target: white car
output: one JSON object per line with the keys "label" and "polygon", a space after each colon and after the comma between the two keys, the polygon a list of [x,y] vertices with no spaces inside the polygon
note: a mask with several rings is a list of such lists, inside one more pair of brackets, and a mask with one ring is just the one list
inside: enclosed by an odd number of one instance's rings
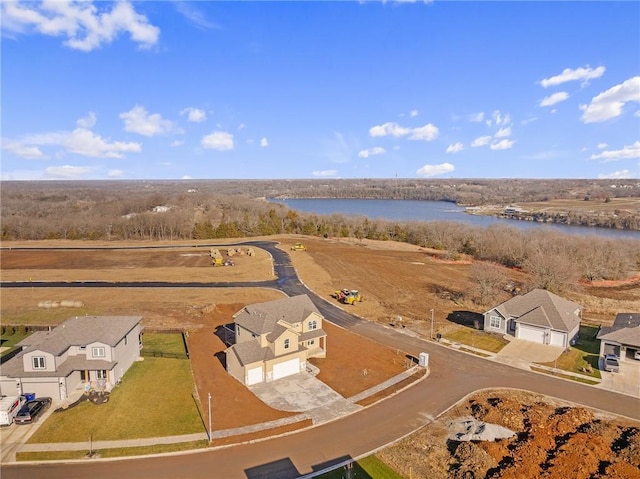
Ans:
{"label": "white car", "polygon": [[640,349],[639,349],[635,351],[634,355],[634,359],[639,360],[640,360]]}

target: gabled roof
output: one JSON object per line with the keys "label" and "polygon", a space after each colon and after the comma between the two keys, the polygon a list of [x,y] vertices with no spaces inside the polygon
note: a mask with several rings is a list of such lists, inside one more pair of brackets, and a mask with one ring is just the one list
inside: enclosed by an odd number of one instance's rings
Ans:
{"label": "gabled roof", "polygon": [[22,346],[27,346],[23,353],[27,353],[36,350],[46,352],[59,356],[71,346],[85,346],[92,343],[99,342],[112,347],[116,345],[123,338],[142,320],[142,316],[77,316],[70,319],[50,331],[35,333],[21,342]]}
{"label": "gabled roof", "polygon": [[640,313],[619,313],[616,317],[612,326],[601,328],[597,335],[597,339],[604,339],[635,347],[640,347]]}
{"label": "gabled roof", "polygon": [[572,331],[580,321],[580,317],[577,313],[580,309],[579,305],[542,289],[535,289],[523,296],[516,296],[494,308],[505,318],[513,318],[519,322],[566,332]]}
{"label": "gabled roof", "polygon": [[244,366],[257,362],[272,359],[275,357],[269,347],[261,347],[258,341],[252,340],[235,344],[225,350],[226,355],[231,352],[235,354],[241,365]]}
{"label": "gabled roof", "polygon": [[292,325],[295,323],[301,322],[313,312],[320,314],[316,307],[306,294],[268,302],[249,305],[235,315],[235,323],[252,332],[259,335],[273,332],[278,321],[283,321]]}

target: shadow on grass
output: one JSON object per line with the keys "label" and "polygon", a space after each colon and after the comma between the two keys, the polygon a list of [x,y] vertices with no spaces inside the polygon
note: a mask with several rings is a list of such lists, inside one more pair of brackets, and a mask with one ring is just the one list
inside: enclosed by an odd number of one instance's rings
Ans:
{"label": "shadow on grass", "polygon": [[479,330],[483,329],[484,319],[483,315],[480,313],[469,311],[453,311],[447,316],[447,320],[456,324],[464,326],[473,328]]}

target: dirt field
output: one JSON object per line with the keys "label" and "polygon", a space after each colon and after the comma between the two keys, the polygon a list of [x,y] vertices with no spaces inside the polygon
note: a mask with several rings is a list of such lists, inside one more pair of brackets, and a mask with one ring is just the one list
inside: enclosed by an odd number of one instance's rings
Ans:
{"label": "dirt field", "polygon": [[[640,479],[640,424],[595,414],[592,410],[569,405],[547,397],[516,391],[493,391],[476,394],[431,425],[377,454],[382,459],[405,477],[437,479],[456,478],[523,479],[527,478],[588,479],[616,478],[621,479]],[[516,433],[515,437],[492,442],[461,442],[448,440],[450,422],[463,416],[472,416],[481,421],[506,427]]]}
{"label": "dirt field", "polygon": [[[488,422],[498,423],[519,432],[516,439],[495,443],[467,443],[455,447],[447,442],[444,418],[382,453],[381,457],[407,477],[481,477],[504,478],[569,477],[639,477],[640,451],[638,424],[630,425],[599,417],[583,409],[565,409],[551,399],[511,392],[483,394],[451,411],[454,417],[469,413]],[[262,422],[289,415],[266,407],[224,371],[222,335],[214,333],[243,305],[280,298],[282,294],[268,289],[208,288],[50,288],[0,289],[0,312],[3,324],[57,324],[77,314],[138,314],[144,317],[143,324],[149,329],[186,328],[189,332],[188,341],[198,396],[203,404],[211,391],[215,430]],[[291,244],[303,240],[309,251],[291,253],[293,263],[304,283],[329,301],[331,292],[342,288],[359,289],[365,300],[346,309],[362,317],[383,323],[400,324],[428,336],[433,308],[436,332],[461,327],[451,320],[456,312],[479,311],[463,294],[470,288],[468,262],[453,263],[441,261],[437,253],[401,243],[290,237],[281,237],[282,248],[288,251]],[[1,280],[59,280],[66,279],[158,281],[244,281],[273,279],[270,261],[266,253],[240,258],[234,267],[210,267],[208,254],[197,249],[142,252],[32,252],[3,251],[0,257]],[[403,363],[396,351],[391,351],[331,325],[327,325],[329,356],[315,363],[321,368],[321,378],[347,398],[403,370]],[[583,286],[569,296],[585,307],[584,317],[609,323],[618,311],[640,311],[640,286],[635,281],[627,284]],[[43,301],[58,302],[67,299],[83,303],[77,308],[42,308]],[[504,268],[505,279],[526,285],[525,273]],[[353,354],[354,347],[368,354]]]}

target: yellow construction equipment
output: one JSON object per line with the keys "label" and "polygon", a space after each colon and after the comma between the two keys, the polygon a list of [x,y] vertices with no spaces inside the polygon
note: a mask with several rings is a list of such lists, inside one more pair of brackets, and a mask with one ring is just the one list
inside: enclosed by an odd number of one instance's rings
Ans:
{"label": "yellow construction equipment", "polygon": [[295,243],[291,248],[292,251],[306,251],[307,248],[303,244],[298,242],[299,243]]}
{"label": "yellow construction equipment", "polygon": [[332,296],[342,303],[347,304],[353,305],[357,302],[361,302],[363,299],[362,295],[360,294],[358,290],[350,290],[346,288],[344,289],[335,291]]}

